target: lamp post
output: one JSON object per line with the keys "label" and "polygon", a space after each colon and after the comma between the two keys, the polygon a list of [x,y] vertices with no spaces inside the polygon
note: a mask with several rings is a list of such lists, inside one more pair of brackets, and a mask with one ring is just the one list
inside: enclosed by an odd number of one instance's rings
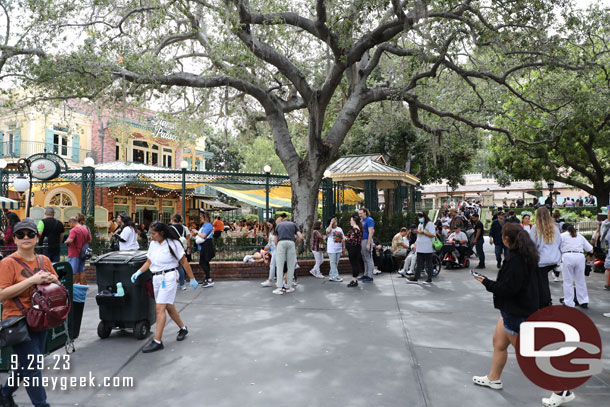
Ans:
{"label": "lamp post", "polygon": [[[30,160],[26,158],[22,158],[17,163],[19,175],[13,182],[13,186],[17,192],[22,193],[28,192],[26,199],[26,218],[29,218],[30,214],[30,210],[31,188],[32,185],[31,180],[32,179],[31,172],[31,164]],[[24,172],[27,172],[28,178],[26,178]]]}
{"label": "lamp post", "polygon": [[549,180],[547,183],[549,190],[549,194],[551,205],[550,203],[552,209],[553,203],[553,196],[554,182],[553,180]]}
{"label": "lamp post", "polygon": [[323,225],[327,225],[331,217],[334,216],[334,205],[333,201],[331,172],[329,170],[325,170],[323,174],[323,196],[322,219]]}
{"label": "lamp post", "polygon": [[269,165],[265,165],[263,169],[264,169],[265,175],[265,180],[266,204],[266,208],[265,215],[263,221],[265,221],[270,217],[269,212],[269,188],[271,167]]}
{"label": "lamp post", "polygon": [[186,160],[182,160],[180,164],[180,165],[182,172],[182,216],[183,222],[187,223],[186,222],[185,213],[185,207],[186,201],[185,203],[186,187],[186,172],[188,167],[188,163]]}
{"label": "lamp post", "polygon": [[8,164],[6,160],[2,159],[0,159],[0,196],[4,197],[8,197],[8,173],[4,171]]}

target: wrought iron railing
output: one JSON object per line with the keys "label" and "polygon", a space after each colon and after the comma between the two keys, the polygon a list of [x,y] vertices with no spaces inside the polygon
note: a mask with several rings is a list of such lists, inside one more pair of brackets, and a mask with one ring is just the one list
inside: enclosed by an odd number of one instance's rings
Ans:
{"label": "wrought iron railing", "polygon": [[13,142],[7,141],[1,142],[0,156],[4,157],[21,158],[28,157],[34,154],[38,154],[44,152],[57,154],[69,161],[76,163],[82,163],[86,157],[91,157],[97,162],[97,152],[91,150],[83,149],[77,146],[69,146],[53,144],[51,146],[50,152],[45,142],[28,141]]}

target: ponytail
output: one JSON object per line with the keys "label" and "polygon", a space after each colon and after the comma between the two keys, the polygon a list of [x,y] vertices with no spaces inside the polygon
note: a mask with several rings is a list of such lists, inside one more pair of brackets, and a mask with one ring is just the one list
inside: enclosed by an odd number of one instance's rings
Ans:
{"label": "ponytail", "polygon": [[571,237],[575,238],[577,235],[577,233],[574,226],[571,224],[567,224],[566,227],[566,229],[569,233]]}

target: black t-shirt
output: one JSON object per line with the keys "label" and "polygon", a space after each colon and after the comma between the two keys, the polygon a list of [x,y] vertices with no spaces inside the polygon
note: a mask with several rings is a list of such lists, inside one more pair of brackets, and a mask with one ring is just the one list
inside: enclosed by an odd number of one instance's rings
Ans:
{"label": "black t-shirt", "polygon": [[479,240],[483,240],[484,228],[484,227],[483,223],[479,220],[474,224],[474,228],[475,232],[474,233],[476,238],[476,234],[478,230],[481,230],[479,238]]}
{"label": "black t-shirt", "polygon": [[41,236],[41,243],[46,236],[48,243],[48,247],[50,251],[55,251],[59,250],[60,246],[60,233],[66,233],[62,222],[54,218],[46,218],[42,220],[44,227],[43,232]]}

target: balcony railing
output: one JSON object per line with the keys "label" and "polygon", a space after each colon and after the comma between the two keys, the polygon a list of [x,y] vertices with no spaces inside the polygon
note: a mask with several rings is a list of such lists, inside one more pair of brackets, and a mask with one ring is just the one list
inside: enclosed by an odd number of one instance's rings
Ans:
{"label": "balcony railing", "polygon": [[92,157],[97,163],[97,152],[95,151],[83,149],[79,147],[64,146],[53,144],[50,151],[47,150],[47,144],[42,142],[25,141],[21,141],[18,143],[6,141],[1,143],[0,157],[7,158],[24,158],[36,154],[45,152],[57,154],[69,162],[72,162],[76,164],[82,164],[87,157]]}

